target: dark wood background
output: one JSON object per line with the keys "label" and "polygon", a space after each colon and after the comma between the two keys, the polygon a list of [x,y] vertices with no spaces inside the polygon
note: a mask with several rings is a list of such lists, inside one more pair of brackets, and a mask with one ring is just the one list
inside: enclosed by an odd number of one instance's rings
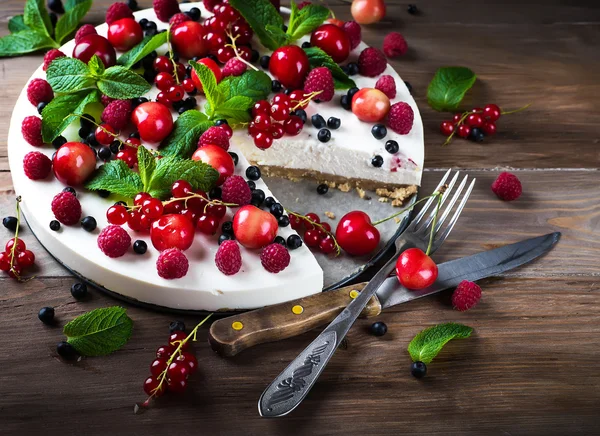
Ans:
{"label": "dark wood background", "polygon": [[[451,310],[448,293],[394,308],[379,316],[390,328],[384,338],[374,338],[365,331],[372,321],[360,320],[350,333],[348,349],[339,351],[301,408],[284,419],[264,420],[257,415],[257,399],[267,384],[318,332],[314,332],[279,343],[256,347],[232,359],[219,358],[208,348],[203,330],[196,348],[201,370],[184,397],[167,396],[142,415],[133,415],[134,403],[144,400],[142,386],[156,348],[167,340],[167,324],[176,317],[126,306],[135,323],[132,340],[120,351],[108,357],[86,359],[74,366],[61,362],[54,353],[64,322],[90,309],[119,303],[95,290],[88,301],[75,302],[68,290],[74,280],[47,255],[27,230],[22,237],[35,251],[40,266],[36,279],[24,285],[0,277],[0,433],[5,434],[174,435],[219,434],[263,435],[268,434],[462,434],[533,435],[598,434],[600,398],[600,126],[600,4],[596,1],[567,1],[420,0],[421,16],[408,15],[404,1],[387,0],[388,16],[380,25],[363,28],[364,41],[380,48],[384,35],[395,29],[404,34],[411,49],[407,56],[392,63],[412,86],[425,123],[426,161],[423,192],[429,192],[447,167],[463,168],[479,180],[458,227],[436,260],[442,261],[552,231],[562,231],[562,241],[549,255],[533,264],[482,283],[484,299],[476,309],[464,314]],[[480,77],[468,104],[481,105],[492,101],[507,109],[534,103],[528,111],[499,120],[499,135],[479,145],[459,140],[444,149],[438,127],[445,115],[433,112],[426,104],[425,89],[437,67],[447,65],[469,65]],[[16,97],[42,59],[41,54],[0,61],[0,208],[3,216],[13,213],[13,192],[6,154],[8,123]],[[476,328],[472,339],[450,343],[429,367],[429,376],[419,381],[410,376],[406,345],[424,327],[447,321],[461,322]],[[497,201],[488,187],[502,168],[511,168],[523,181],[524,195],[515,203]],[[0,6],[0,35],[6,34],[8,17],[22,12],[24,0],[4,0]],[[37,311],[45,305],[55,306],[60,326],[47,328],[37,320]],[[104,11],[112,0],[97,0],[85,21],[96,24],[104,21]],[[329,1],[338,18],[350,19],[349,1]],[[151,7],[151,0],[139,0],[141,7]],[[193,326],[198,320],[189,316],[184,322]]]}

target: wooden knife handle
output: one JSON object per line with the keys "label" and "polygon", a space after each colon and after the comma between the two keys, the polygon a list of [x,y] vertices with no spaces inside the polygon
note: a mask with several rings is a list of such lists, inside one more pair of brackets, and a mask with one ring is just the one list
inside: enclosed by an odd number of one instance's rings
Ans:
{"label": "wooden knife handle", "polygon": [[[215,321],[212,325],[209,332],[209,341],[213,350],[224,356],[233,356],[250,347],[263,343],[277,341],[295,336],[332,321],[357,295],[366,286],[366,282],[330,291],[324,292],[295,300],[243,313]],[[381,304],[374,295],[361,314],[362,318],[376,316],[381,312]]]}

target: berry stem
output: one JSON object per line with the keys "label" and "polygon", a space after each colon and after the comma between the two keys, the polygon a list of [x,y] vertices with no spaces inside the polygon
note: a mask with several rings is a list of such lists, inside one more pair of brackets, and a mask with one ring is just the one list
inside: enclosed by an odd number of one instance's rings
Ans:
{"label": "berry stem", "polygon": [[194,193],[190,195],[185,197],[179,197],[181,198],[174,197],[168,200],[162,202],[163,206],[179,201],[184,201],[187,208],[187,200],[195,198],[200,198],[207,201],[205,208],[210,205],[221,205],[229,207],[239,207],[239,204],[230,203],[226,203],[220,200],[210,200],[198,193]]}
{"label": "berry stem", "polygon": [[526,109],[532,105],[532,103],[528,103],[528,104],[520,108],[510,111],[501,111],[501,114],[504,115],[517,113],[522,111]]}
{"label": "berry stem", "polygon": [[[88,122],[99,128],[119,142],[122,146],[126,145],[127,144],[121,140],[118,133],[115,133],[111,132],[102,126],[102,125],[95,122],[86,117],[76,114],[72,113],[68,116],[73,116],[79,119],[84,119]],[[128,144],[127,145],[133,146],[134,145]],[[154,151],[150,150],[148,151],[152,152]]]}
{"label": "berry stem", "polygon": [[334,234],[326,229],[319,223],[317,223],[306,216],[292,211],[287,209],[284,210],[289,214],[295,216],[305,221],[311,225],[318,228],[332,238],[334,242],[336,257],[340,255],[341,251],[341,248],[338,243],[336,239]]}
{"label": "berry stem", "polygon": [[[452,139],[458,130],[456,127],[452,132],[446,139],[442,146],[445,146],[449,144],[452,140]],[[461,118],[457,124],[456,122],[456,126],[460,126],[465,120],[465,119],[473,112],[467,111],[462,114]],[[477,113],[481,113],[483,112],[479,112]]]}
{"label": "berry stem", "polygon": [[170,62],[171,62],[173,69],[173,75],[175,79],[177,85],[180,85],[180,81],[177,72],[177,63],[174,61],[173,56],[174,53],[173,48],[171,42],[171,26],[170,24],[167,30],[167,42],[169,49],[168,53]]}
{"label": "berry stem", "polygon": [[429,241],[428,246],[426,251],[426,255],[429,255],[430,252],[432,247],[435,230],[436,225],[439,212],[441,205],[443,195],[441,190],[433,194],[437,196],[437,202],[435,211],[431,228]]}
{"label": "berry stem", "polygon": [[224,45],[227,47],[232,47],[234,51],[236,58],[237,58],[246,65],[252,69],[256,71],[260,71],[257,67],[253,65],[249,62],[242,58],[238,51],[237,47],[235,43],[236,39],[239,38],[240,34],[234,37],[230,30],[227,30],[227,35],[230,39],[232,43]]}
{"label": "berry stem", "polygon": [[320,90],[319,91],[315,91],[309,94],[305,94],[304,96],[305,98],[301,100],[292,108],[291,108],[290,112],[294,111],[308,103],[317,96],[324,91]]}
{"label": "berry stem", "polygon": [[18,281],[22,280],[21,279],[18,273],[13,269],[16,251],[20,222],[21,217],[20,208],[21,196],[18,196],[16,199],[17,224],[13,241],[13,245],[11,249],[10,267],[9,271],[10,271],[14,274]]}

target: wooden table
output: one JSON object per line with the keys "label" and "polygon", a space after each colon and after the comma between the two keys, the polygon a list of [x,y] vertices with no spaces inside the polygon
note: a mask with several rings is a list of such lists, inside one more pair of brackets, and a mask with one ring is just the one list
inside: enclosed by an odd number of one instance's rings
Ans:
{"label": "wooden table", "polygon": [[[258,417],[256,401],[266,385],[318,332],[312,332],[284,342],[256,347],[228,360],[215,356],[203,338],[195,345],[201,370],[184,397],[169,396],[141,415],[133,415],[134,403],[144,400],[142,385],[157,347],[166,341],[170,316],[126,305],[135,325],[133,336],[125,348],[108,357],[86,359],[72,366],[57,359],[54,345],[62,339],[61,328],[44,327],[36,318],[41,306],[55,306],[61,324],[86,311],[119,303],[95,290],[88,301],[76,302],[68,291],[74,279],[44,252],[27,229],[22,236],[37,254],[37,278],[23,285],[0,277],[0,434],[162,434],[257,434],[467,434],[530,435],[598,434],[600,397],[600,129],[600,9],[596,1],[499,2],[490,0],[465,0],[459,3],[439,0],[420,1],[421,16],[408,15],[404,1],[388,0],[388,16],[381,24],[363,29],[364,41],[380,47],[385,34],[396,29],[404,34],[410,47],[409,55],[392,62],[404,79],[410,81],[423,116],[426,138],[426,166],[422,192],[429,192],[447,167],[462,168],[479,180],[460,222],[436,260],[447,260],[552,231],[562,231],[562,241],[549,255],[530,265],[482,283],[483,299],[477,308],[465,314],[450,309],[449,293],[394,308],[379,316],[389,327],[388,335],[378,339],[365,332],[372,320],[360,320],[349,334],[348,348],[338,352],[301,408],[285,419],[267,420]],[[480,144],[458,140],[443,149],[438,127],[445,116],[428,108],[424,92],[437,67],[447,65],[469,65],[480,77],[468,103],[473,106],[493,102],[510,109],[533,103],[528,111],[501,119],[497,136]],[[16,97],[42,59],[41,55],[0,60],[0,208],[3,216],[13,214],[14,197],[6,154],[8,123]],[[450,343],[430,366],[428,377],[419,381],[410,376],[407,343],[422,328],[447,321],[463,322],[476,330],[471,339]],[[489,186],[503,168],[509,168],[523,181],[524,195],[514,203],[499,202]],[[1,35],[5,35],[7,18],[22,11],[23,0],[5,0],[0,7]],[[97,0],[86,20],[95,24],[104,21],[103,12],[113,0]],[[328,2],[340,19],[351,19],[348,2],[335,0]],[[192,326],[199,320],[190,316],[183,321]],[[151,0],[139,0],[141,7],[151,7]]]}

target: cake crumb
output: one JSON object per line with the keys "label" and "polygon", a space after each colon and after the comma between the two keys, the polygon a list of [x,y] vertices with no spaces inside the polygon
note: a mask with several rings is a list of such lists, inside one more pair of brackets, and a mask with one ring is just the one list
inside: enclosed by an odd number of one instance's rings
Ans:
{"label": "cake crumb", "polygon": [[349,184],[347,183],[342,184],[338,185],[338,189],[343,192],[349,192],[351,188]]}
{"label": "cake crumb", "polygon": [[365,190],[359,187],[356,187],[356,190],[360,198],[365,200],[369,200],[371,199],[367,194]]}
{"label": "cake crumb", "polygon": [[324,213],[326,217],[327,216],[330,219],[335,219],[335,215],[334,213],[329,211],[325,211]]}
{"label": "cake crumb", "polygon": [[385,188],[380,188],[376,190],[376,194],[382,197],[384,197],[392,200],[392,206],[397,207],[404,205],[404,201],[417,192],[417,187],[414,185],[400,188],[396,188],[393,190],[389,190]]}
{"label": "cake crumb", "polygon": [[399,224],[402,220],[401,218],[397,217],[395,217],[394,220],[396,224]]}
{"label": "cake crumb", "polygon": [[382,203],[386,203],[390,201],[389,200],[387,197],[379,197],[378,201]]}

